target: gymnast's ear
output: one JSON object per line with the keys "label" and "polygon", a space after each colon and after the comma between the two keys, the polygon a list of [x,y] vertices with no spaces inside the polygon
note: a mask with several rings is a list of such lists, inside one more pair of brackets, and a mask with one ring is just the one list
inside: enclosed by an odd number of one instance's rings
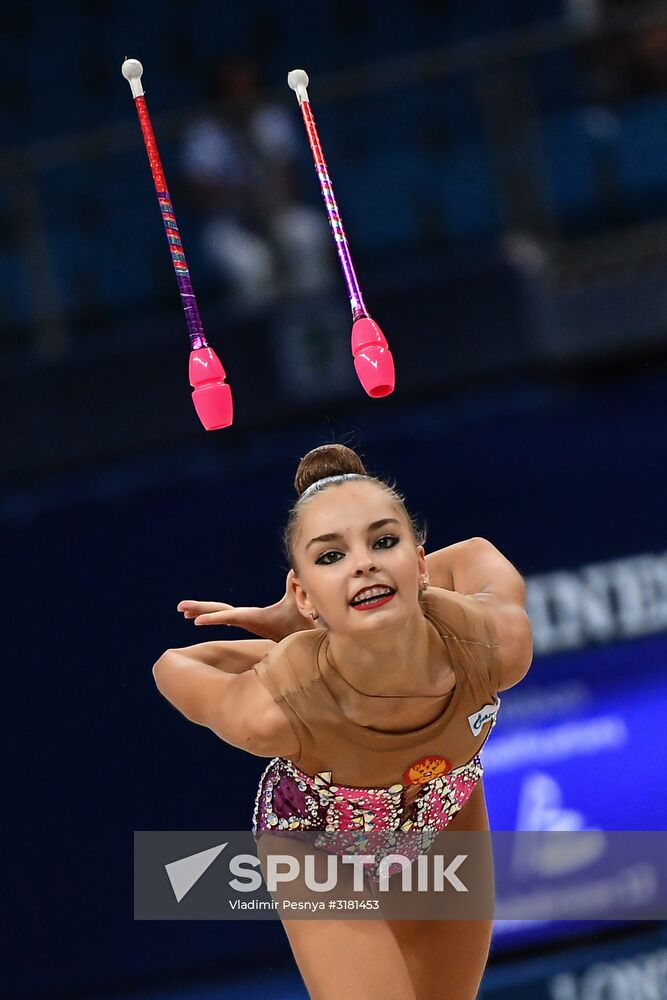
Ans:
{"label": "gymnast's ear", "polygon": [[309,621],[313,621],[313,613],[315,609],[308,599],[307,593],[297,578],[296,574],[292,574],[288,581],[288,586],[291,591],[297,608],[300,614]]}

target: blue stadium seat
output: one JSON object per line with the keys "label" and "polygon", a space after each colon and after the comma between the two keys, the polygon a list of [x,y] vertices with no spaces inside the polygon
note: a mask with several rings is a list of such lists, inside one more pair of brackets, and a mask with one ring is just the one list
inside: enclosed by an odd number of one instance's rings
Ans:
{"label": "blue stadium seat", "polygon": [[621,139],[618,152],[620,177],[625,190],[631,196],[650,197],[655,194],[667,196],[667,129],[665,125],[667,118],[667,98],[662,96],[634,102],[620,111],[618,116]]}
{"label": "blue stadium seat", "polygon": [[564,112],[581,104],[583,99],[583,91],[579,65],[574,51],[570,47],[548,50],[521,62],[521,66],[526,70],[533,99],[542,115]]}
{"label": "blue stadium seat", "polygon": [[497,231],[502,227],[501,205],[491,164],[482,147],[470,144],[457,149],[437,166],[439,199],[450,236],[465,238]]}
{"label": "blue stadium seat", "polygon": [[554,116],[542,121],[536,144],[537,166],[543,168],[547,207],[556,218],[572,216],[589,210],[596,198],[594,165],[590,134],[586,127],[582,111]]}
{"label": "blue stadium seat", "polygon": [[2,281],[0,285],[0,331],[10,330],[16,325],[28,325],[32,319],[31,296],[26,266],[16,253],[3,251],[0,255],[0,272],[2,276]]}
{"label": "blue stadium seat", "polygon": [[[375,250],[390,249],[400,245],[413,243],[418,239],[419,231],[417,216],[415,209],[415,196],[424,180],[422,166],[412,151],[397,148],[388,152],[371,154],[350,171],[344,182],[345,194],[345,205],[341,204],[341,212],[353,245]],[[338,195],[342,203],[342,194]]]}

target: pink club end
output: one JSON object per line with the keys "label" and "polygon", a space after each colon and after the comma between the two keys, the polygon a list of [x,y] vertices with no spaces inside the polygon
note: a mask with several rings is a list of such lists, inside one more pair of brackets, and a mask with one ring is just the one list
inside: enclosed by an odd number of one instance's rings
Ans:
{"label": "pink club end", "polygon": [[189,382],[194,387],[193,402],[200,420],[206,430],[215,430],[230,426],[233,421],[233,401],[230,387],[225,382],[225,371],[215,352],[209,346],[191,351],[189,366]]}
{"label": "pink club end", "polygon": [[388,395],[395,389],[395,373],[392,355],[388,348],[387,341],[379,327],[371,318],[365,317],[355,321],[352,328],[351,343],[355,369],[360,382],[368,395],[376,399]]}

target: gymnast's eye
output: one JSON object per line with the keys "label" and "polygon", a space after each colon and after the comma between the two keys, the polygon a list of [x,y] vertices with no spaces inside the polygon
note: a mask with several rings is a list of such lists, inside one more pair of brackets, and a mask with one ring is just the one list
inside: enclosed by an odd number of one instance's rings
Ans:
{"label": "gymnast's eye", "polygon": [[336,559],[331,560],[327,557],[334,556],[342,556],[342,553],[338,552],[334,550],[329,550],[318,557],[315,562],[319,565],[330,565],[340,560]]}
{"label": "gymnast's eye", "polygon": [[[397,536],[393,535],[386,535],[377,539],[374,545],[383,548],[390,548],[395,546],[400,540]],[[380,543],[383,543],[386,542],[388,543],[380,545]]]}
{"label": "gymnast's eye", "polygon": [[[320,555],[315,561],[317,565],[331,565],[339,561],[339,557],[343,558],[343,553],[336,550],[329,550]],[[384,535],[377,539],[373,544],[374,548],[386,549],[394,547],[400,540],[396,535]]]}

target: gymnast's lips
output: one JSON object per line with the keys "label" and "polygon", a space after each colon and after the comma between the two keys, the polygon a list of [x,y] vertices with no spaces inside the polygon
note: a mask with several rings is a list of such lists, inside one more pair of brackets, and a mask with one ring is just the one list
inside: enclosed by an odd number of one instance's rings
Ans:
{"label": "gymnast's lips", "polygon": [[377,599],[381,600],[394,595],[397,591],[389,585],[379,583],[374,585],[366,586],[358,591],[349,602],[350,606],[353,606],[353,602],[368,592],[381,588],[390,593],[380,594],[382,595],[377,595]]}

